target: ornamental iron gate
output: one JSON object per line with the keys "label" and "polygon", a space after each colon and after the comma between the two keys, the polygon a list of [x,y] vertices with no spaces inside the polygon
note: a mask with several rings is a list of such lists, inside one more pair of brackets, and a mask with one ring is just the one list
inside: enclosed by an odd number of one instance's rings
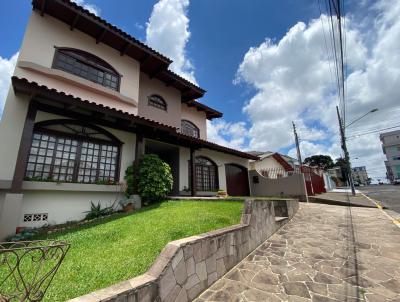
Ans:
{"label": "ornamental iron gate", "polygon": [[38,302],[42,300],[59,267],[64,259],[70,245],[64,242],[56,241],[43,240],[40,241],[0,242],[0,301],[3,302],[25,301],[30,302]]}

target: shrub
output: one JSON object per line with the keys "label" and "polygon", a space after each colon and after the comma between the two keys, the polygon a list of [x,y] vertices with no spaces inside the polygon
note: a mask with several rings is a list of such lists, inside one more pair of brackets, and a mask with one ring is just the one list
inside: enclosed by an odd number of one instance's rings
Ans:
{"label": "shrub", "polygon": [[170,166],[162,160],[155,154],[145,154],[141,160],[139,166],[139,173],[138,190],[141,197],[147,202],[158,202],[168,194],[172,189],[173,179]]}
{"label": "shrub", "polygon": [[29,228],[22,230],[20,233],[7,237],[6,241],[10,242],[21,241],[29,240],[34,236],[39,233],[37,229]]}
{"label": "shrub", "polygon": [[125,175],[124,178],[127,184],[125,192],[126,197],[128,197],[134,194],[137,194],[138,192],[137,184],[138,182],[138,169],[136,165],[129,165],[125,171]]}
{"label": "shrub", "polygon": [[96,206],[92,201],[91,203],[91,209],[88,211],[87,211],[83,213],[87,213],[85,219],[88,220],[89,220],[112,214],[114,211],[113,207],[111,206],[102,208],[99,202]]}

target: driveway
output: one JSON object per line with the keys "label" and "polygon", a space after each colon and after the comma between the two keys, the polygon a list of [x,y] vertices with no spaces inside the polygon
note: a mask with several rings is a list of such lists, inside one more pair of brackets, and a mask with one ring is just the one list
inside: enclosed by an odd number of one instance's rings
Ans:
{"label": "driveway", "polygon": [[346,301],[400,301],[400,229],[396,226],[378,209],[302,203],[298,212],[292,220],[223,277],[215,283],[196,300],[197,302],[212,301],[323,301],[329,302]]}
{"label": "driveway", "polygon": [[390,185],[376,185],[374,186],[358,187],[357,189],[372,198],[381,202],[388,208],[400,214],[400,186]]}

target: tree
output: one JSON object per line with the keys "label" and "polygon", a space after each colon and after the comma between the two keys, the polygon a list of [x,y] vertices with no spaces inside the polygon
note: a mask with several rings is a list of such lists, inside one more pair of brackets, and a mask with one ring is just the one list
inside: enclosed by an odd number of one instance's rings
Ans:
{"label": "tree", "polygon": [[337,158],[334,166],[339,167],[341,168],[342,176],[342,181],[344,181],[348,180],[348,176],[346,175],[350,175],[348,173],[348,167],[345,159],[343,158]]}
{"label": "tree", "polygon": [[316,166],[320,168],[321,169],[326,170],[333,167],[334,165],[334,163],[332,159],[329,155],[315,155],[305,158],[304,162],[302,163],[312,166]]}

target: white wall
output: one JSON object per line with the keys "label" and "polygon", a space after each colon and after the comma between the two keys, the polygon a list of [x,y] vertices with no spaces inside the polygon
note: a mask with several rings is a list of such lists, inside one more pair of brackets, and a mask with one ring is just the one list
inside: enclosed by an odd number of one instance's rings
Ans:
{"label": "white wall", "polygon": [[[139,115],[173,127],[180,128],[181,122],[181,92],[175,88],[170,86],[168,88],[164,83],[157,79],[152,79],[147,75],[141,72],[140,77],[139,104],[138,113]],[[162,97],[166,101],[167,105],[167,111],[152,106],[148,106],[148,96],[153,95],[151,94],[156,94]]]}
{"label": "white wall", "polygon": [[179,174],[179,189],[180,191],[184,190],[185,187],[189,189],[189,177],[188,173],[190,156],[190,149],[188,148],[180,147],[179,150],[180,163],[179,168],[180,169]]}
{"label": "white wall", "polygon": [[[25,191],[24,194],[22,204],[22,208],[19,226],[28,227],[39,227],[47,223],[52,224],[58,224],[73,220],[79,220],[84,218],[86,214],[83,212],[90,210],[91,201],[95,204],[100,203],[102,207],[109,206],[121,199],[122,195],[115,192],[84,192],[78,191],[74,192],[62,191]],[[23,221],[24,214],[35,214],[48,213],[48,221],[28,222]]]}

